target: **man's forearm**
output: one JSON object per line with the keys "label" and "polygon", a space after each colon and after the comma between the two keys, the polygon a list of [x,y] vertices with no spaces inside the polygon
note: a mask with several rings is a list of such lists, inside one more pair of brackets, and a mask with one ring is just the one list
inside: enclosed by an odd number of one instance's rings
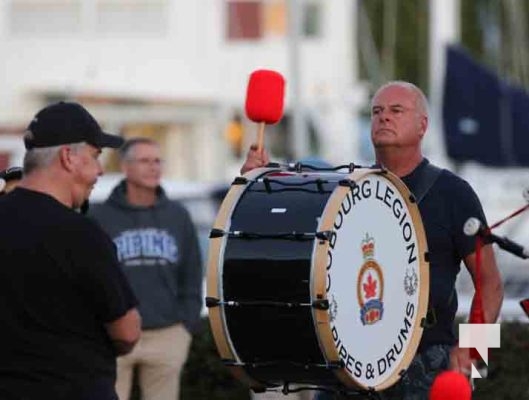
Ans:
{"label": "man's forearm", "polygon": [[487,284],[482,284],[482,302],[484,311],[485,323],[493,323],[497,320],[500,313],[504,294],[502,281],[498,282],[491,282]]}

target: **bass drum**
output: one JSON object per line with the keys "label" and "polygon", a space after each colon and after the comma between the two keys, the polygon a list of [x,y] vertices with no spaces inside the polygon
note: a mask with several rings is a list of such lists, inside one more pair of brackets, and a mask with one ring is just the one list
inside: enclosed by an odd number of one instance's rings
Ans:
{"label": "bass drum", "polygon": [[255,391],[292,384],[379,391],[396,383],[415,355],[422,334],[429,296],[429,269],[424,229],[414,197],[398,178],[387,171],[364,168],[347,173],[333,172],[297,172],[269,168],[255,170],[235,180],[224,200],[211,233],[207,279],[207,305],[214,339],[221,358],[237,377],[245,382]]}

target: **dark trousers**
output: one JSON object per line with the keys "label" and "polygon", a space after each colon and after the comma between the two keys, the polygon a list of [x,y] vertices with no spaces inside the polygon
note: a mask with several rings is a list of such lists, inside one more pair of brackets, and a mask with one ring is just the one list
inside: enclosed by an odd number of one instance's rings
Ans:
{"label": "dark trousers", "polygon": [[119,400],[115,390],[115,379],[99,379],[91,384],[86,390],[84,390],[80,400]]}

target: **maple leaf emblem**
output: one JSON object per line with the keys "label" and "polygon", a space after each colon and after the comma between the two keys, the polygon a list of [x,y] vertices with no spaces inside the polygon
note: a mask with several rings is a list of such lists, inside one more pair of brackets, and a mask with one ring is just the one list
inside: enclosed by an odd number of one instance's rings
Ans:
{"label": "maple leaf emblem", "polygon": [[375,297],[376,293],[377,285],[377,281],[373,280],[371,275],[370,273],[367,279],[367,283],[363,283],[362,285],[365,293],[365,298],[368,299]]}

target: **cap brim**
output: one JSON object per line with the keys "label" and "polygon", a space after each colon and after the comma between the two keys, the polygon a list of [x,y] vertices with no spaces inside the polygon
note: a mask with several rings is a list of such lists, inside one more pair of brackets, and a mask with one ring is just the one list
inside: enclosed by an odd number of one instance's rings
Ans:
{"label": "cap brim", "polygon": [[102,132],[99,138],[98,139],[98,144],[97,142],[98,147],[102,148],[106,147],[111,148],[119,148],[124,144],[124,140],[122,137]]}

